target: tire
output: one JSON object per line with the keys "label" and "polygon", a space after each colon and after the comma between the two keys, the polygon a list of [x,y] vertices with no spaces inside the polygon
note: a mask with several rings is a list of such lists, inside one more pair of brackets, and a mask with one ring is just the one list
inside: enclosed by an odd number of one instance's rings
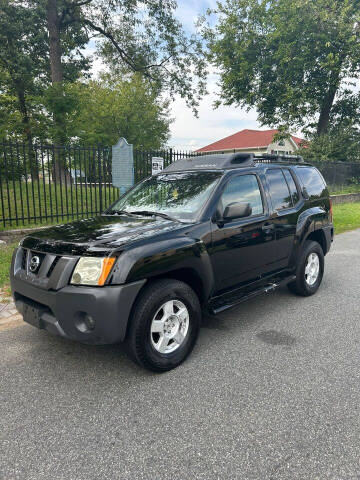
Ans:
{"label": "tire", "polygon": [[141,293],[135,304],[131,318],[126,342],[128,351],[132,359],[145,368],[157,372],[164,372],[174,368],[184,361],[191,352],[197,340],[201,319],[201,310],[199,300],[197,296],[190,286],[180,281],[171,279],[160,279],[149,284]]}
{"label": "tire", "polygon": [[[304,244],[302,252],[300,256],[296,271],[296,279],[292,282],[288,284],[288,287],[291,292],[301,296],[310,296],[316,293],[322,281],[324,270],[324,254],[321,246],[317,242],[308,240]],[[313,275],[306,273],[308,262],[316,266],[316,260],[314,264],[310,260],[315,260],[316,256],[318,259],[318,274],[316,280],[314,280],[315,274]],[[316,272],[315,266],[313,271]]]}

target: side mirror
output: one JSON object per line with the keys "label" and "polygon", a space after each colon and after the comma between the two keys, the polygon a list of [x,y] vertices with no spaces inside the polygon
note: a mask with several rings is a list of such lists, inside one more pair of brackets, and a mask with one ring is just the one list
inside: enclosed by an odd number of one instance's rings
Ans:
{"label": "side mirror", "polygon": [[239,202],[234,202],[229,204],[225,207],[223,215],[223,219],[226,221],[239,218],[247,217],[251,215],[252,213],[252,208],[250,204],[251,203]]}
{"label": "side mirror", "polygon": [[306,199],[304,200],[309,200],[309,198],[310,198],[308,193],[306,187],[303,187],[302,191],[303,197]]}

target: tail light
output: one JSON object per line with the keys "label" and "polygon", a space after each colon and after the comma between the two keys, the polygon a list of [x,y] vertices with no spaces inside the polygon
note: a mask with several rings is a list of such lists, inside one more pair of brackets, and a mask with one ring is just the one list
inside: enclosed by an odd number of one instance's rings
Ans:
{"label": "tail light", "polygon": [[332,201],[330,197],[330,212],[329,210],[330,216],[330,220],[332,223],[333,219],[333,210]]}

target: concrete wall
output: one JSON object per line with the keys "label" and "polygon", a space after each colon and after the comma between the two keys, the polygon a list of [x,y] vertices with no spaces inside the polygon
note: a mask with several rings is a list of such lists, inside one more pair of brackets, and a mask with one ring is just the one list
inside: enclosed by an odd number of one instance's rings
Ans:
{"label": "concrete wall", "polygon": [[335,195],[331,195],[331,197],[333,204],[338,204],[349,203],[360,202],[360,193],[355,193],[351,194],[345,194]]}

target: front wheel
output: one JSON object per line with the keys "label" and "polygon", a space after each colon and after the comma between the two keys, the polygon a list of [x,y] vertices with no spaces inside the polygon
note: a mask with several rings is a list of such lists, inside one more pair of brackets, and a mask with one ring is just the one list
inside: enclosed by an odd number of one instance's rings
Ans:
{"label": "front wheel", "polygon": [[306,241],[301,255],[299,261],[296,272],[296,280],[288,284],[288,287],[290,291],[298,295],[307,296],[313,295],[318,289],[322,281],[324,270],[324,255],[321,246],[315,241]]}
{"label": "front wheel", "polygon": [[191,352],[197,339],[200,326],[201,312],[199,301],[197,296],[190,286],[177,280],[167,279],[162,279],[151,283],[145,288],[136,302],[129,329],[127,340],[128,349],[132,358],[142,366],[150,370],[160,372],[171,370],[180,364]]}

